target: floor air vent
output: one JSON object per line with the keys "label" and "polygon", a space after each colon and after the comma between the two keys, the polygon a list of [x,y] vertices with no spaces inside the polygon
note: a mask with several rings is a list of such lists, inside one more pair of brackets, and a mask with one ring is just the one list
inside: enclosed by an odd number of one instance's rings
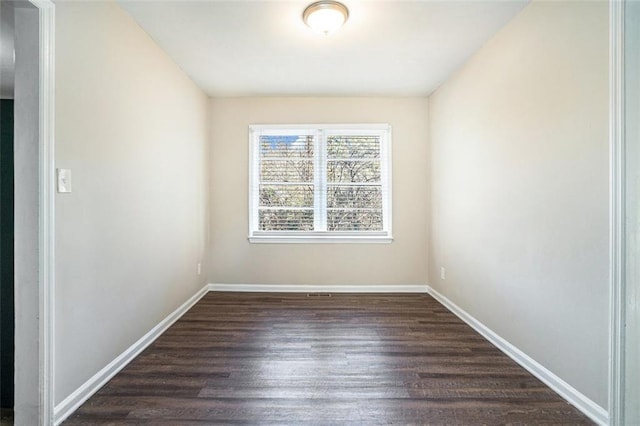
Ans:
{"label": "floor air vent", "polygon": [[332,296],[331,293],[307,293],[307,297],[330,297]]}

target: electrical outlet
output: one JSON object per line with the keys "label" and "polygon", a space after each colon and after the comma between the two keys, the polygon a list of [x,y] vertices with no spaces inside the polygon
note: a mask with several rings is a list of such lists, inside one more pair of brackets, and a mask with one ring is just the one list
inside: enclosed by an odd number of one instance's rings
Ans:
{"label": "electrical outlet", "polygon": [[445,280],[446,278],[446,269],[443,267],[441,267],[440,270],[440,276],[442,280]]}
{"label": "electrical outlet", "polygon": [[198,263],[197,266],[197,274],[200,275],[201,275],[201,263]]}

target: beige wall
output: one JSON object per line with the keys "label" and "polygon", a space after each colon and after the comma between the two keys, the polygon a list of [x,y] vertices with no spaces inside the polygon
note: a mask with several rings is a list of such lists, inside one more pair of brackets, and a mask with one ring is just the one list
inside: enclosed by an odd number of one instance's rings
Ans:
{"label": "beige wall", "polygon": [[[231,98],[211,100],[211,167],[210,276],[213,283],[277,284],[424,284],[427,271],[427,174],[428,166],[427,143],[427,101],[421,98]],[[392,124],[393,216],[393,233],[396,240],[391,244],[250,244],[248,240],[248,125],[253,124],[343,123],[364,123],[368,122]]]}
{"label": "beige wall", "polygon": [[56,195],[55,379],[55,401],[56,405],[141,337],[206,283],[205,275],[198,276],[196,266],[204,257],[207,213],[208,99],[136,24],[125,12],[112,2],[58,2],[56,6],[56,167],[72,169],[73,193]]}
{"label": "beige wall", "polygon": [[[429,284],[602,407],[607,407],[608,301],[608,18],[606,2],[534,2],[494,37],[465,66],[430,98],[432,215]],[[439,279],[440,266],[446,267],[446,280]]]}

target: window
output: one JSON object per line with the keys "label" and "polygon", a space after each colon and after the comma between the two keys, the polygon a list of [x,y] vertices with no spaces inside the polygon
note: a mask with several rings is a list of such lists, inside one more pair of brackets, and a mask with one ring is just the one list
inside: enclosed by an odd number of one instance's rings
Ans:
{"label": "window", "polygon": [[369,124],[365,125],[313,125],[291,126],[258,125],[250,126],[250,224],[249,241],[254,242],[391,242],[390,145],[391,130],[389,125]]}

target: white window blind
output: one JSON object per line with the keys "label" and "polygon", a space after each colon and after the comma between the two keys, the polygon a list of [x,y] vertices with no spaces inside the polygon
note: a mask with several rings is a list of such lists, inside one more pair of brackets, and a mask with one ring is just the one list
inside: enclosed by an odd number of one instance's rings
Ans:
{"label": "white window blind", "polygon": [[390,158],[390,125],[339,125],[271,126],[250,126],[250,228],[249,237],[252,242],[340,242],[352,241],[389,242],[391,238]]}

